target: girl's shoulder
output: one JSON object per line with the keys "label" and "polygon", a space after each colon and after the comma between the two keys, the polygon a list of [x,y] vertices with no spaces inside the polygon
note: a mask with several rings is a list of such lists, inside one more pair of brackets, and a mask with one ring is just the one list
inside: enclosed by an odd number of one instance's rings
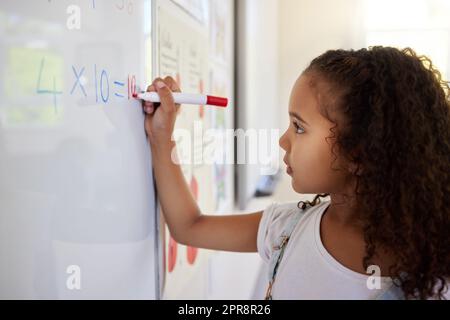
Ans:
{"label": "girl's shoulder", "polygon": [[323,206],[328,204],[328,200],[311,207],[309,206],[303,210],[298,207],[298,202],[278,203],[273,203],[264,210],[259,225],[257,237],[257,249],[264,261],[268,262],[272,253],[272,248],[277,242],[282,233],[296,214],[301,216],[297,224],[300,224],[314,215],[314,213],[320,210]]}

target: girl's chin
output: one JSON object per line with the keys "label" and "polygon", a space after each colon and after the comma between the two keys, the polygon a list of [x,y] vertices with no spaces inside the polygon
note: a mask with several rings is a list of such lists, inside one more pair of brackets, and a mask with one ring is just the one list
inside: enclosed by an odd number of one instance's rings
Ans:
{"label": "girl's chin", "polygon": [[291,184],[294,191],[298,193],[304,193],[301,191],[303,191],[302,189],[294,179],[293,175],[292,177],[291,175]]}
{"label": "girl's chin", "polygon": [[293,189],[296,193],[303,194],[315,193],[314,192],[314,190],[309,189],[303,185],[300,184],[297,178],[297,181],[292,175],[291,178],[291,185]]}

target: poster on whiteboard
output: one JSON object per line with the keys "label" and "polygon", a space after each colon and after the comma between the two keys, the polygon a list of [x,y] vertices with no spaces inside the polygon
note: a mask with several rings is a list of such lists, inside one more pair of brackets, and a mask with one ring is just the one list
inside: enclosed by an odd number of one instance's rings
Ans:
{"label": "poster on whiteboard", "polygon": [[[226,162],[225,155],[233,161],[233,140],[221,140],[217,141],[217,137],[224,137],[227,129],[232,129],[233,109],[232,95],[233,91],[232,36],[232,1],[156,1],[156,72],[159,77],[171,76],[175,79],[183,92],[194,93],[205,93],[228,97],[231,103],[225,110],[206,106],[181,105],[174,133],[181,169],[194,197],[204,214],[231,213],[233,202],[233,165]],[[163,299],[179,299],[188,298],[201,299],[207,297],[209,285],[208,262],[211,251],[178,244],[171,236],[167,227],[162,225],[164,245],[163,288]]]}
{"label": "poster on whiteboard", "polygon": [[198,21],[202,23],[206,23],[208,19],[208,11],[209,5],[208,0],[171,0],[179,6],[194,18],[198,20]]}

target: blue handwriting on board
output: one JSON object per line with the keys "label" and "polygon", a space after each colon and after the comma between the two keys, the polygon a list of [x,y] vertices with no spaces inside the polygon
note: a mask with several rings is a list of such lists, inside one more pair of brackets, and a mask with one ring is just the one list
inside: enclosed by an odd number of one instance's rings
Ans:
{"label": "blue handwriting on board", "polygon": [[[125,86],[125,83],[124,82],[114,81],[114,84],[118,86],[123,87]],[[119,97],[123,97],[121,98],[125,97],[123,95],[116,92],[115,95],[115,96]]]}
{"label": "blue handwriting on board", "polygon": [[[115,5],[116,9],[117,9],[120,11],[124,11],[125,8],[129,15],[131,15],[133,13],[134,9],[134,4],[133,0],[116,0]],[[96,1],[94,0],[92,0],[92,9],[96,9]],[[51,0],[48,0],[49,3],[51,3]]]}
{"label": "blue handwriting on board", "polygon": [[85,97],[88,95],[86,93],[84,87],[81,82],[80,79],[81,78],[83,73],[85,69],[84,66],[78,74],[74,66],[72,66],[73,73],[74,73],[76,78],[76,82],[74,84],[70,93],[73,94],[74,91],[77,86],[78,83],[79,85],[79,86]]}
{"label": "blue handwriting on board", "polygon": [[[128,15],[133,13],[133,8],[134,6],[133,1],[129,0],[118,0],[118,1],[116,4],[116,8],[121,11],[127,8]],[[121,1],[121,5],[119,4]]]}
{"label": "blue handwriting on board", "polygon": [[40,65],[37,82],[37,86],[36,93],[39,94],[52,94],[53,96],[53,102],[55,114],[57,113],[57,101],[56,96],[62,94],[62,91],[57,91],[56,88],[56,78],[53,74],[52,81],[53,79],[53,88],[51,89],[42,89],[41,86],[42,73],[43,73],[45,62],[45,58],[42,58]]}
{"label": "blue handwriting on board", "polygon": [[[94,88],[95,92],[93,93],[89,92],[85,85],[87,79],[85,75],[90,70],[83,66],[71,66],[73,78],[73,83],[70,92],[71,96],[82,95],[82,97],[87,98],[94,94],[96,103],[108,104],[111,100],[110,92],[118,99],[126,99],[130,100],[136,92],[136,79],[134,75],[128,75],[127,81],[114,80],[110,82],[109,72],[105,69],[98,70],[95,63],[92,68],[93,72]],[[41,88],[41,82],[45,67],[45,58],[42,58],[39,69],[37,80],[37,94],[49,94],[53,95],[53,101],[55,113],[57,113],[57,95],[62,95],[64,91],[56,91],[56,77],[53,76],[53,89],[45,89]],[[114,86],[109,86],[111,82]]]}

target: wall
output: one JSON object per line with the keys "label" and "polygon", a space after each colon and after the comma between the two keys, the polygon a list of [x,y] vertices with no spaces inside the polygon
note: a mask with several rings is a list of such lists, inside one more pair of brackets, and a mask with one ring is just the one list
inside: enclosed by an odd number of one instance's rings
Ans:
{"label": "wall", "polygon": [[[265,130],[277,127],[279,113],[278,102],[279,93],[278,72],[278,53],[279,33],[278,29],[279,23],[277,14],[280,1],[274,0],[248,0],[244,1],[237,1],[238,19],[237,80],[237,96],[238,102],[236,127],[255,132],[261,129]],[[258,157],[254,163],[238,164],[237,186],[238,204],[241,209],[245,209],[248,199],[254,195],[259,176],[265,172],[264,168],[277,160],[276,155],[271,155],[267,157]],[[249,148],[255,144],[247,142],[247,161],[252,153]],[[275,141],[276,146],[279,141]]]}

